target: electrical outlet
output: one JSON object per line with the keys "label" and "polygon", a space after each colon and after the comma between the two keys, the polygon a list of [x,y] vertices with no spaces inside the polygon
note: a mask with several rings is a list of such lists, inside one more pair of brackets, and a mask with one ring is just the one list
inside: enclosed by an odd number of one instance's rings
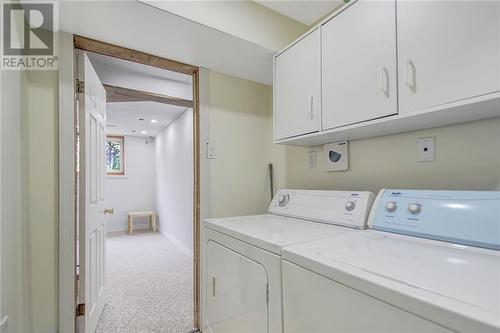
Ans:
{"label": "electrical outlet", "polygon": [[419,138],[417,141],[417,147],[418,161],[421,162],[427,162],[434,161],[435,159],[435,137],[429,137],[425,138]]}
{"label": "electrical outlet", "polygon": [[316,151],[310,151],[308,155],[309,159],[308,160],[308,167],[311,168],[316,168]]}

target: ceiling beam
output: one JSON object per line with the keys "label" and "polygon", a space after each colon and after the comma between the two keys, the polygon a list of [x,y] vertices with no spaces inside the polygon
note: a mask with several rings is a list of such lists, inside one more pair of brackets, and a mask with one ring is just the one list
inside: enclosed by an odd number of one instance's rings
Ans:
{"label": "ceiling beam", "polygon": [[143,64],[168,70],[189,75],[191,75],[199,69],[197,67],[176,61],[163,58],[157,56],[142,52],[99,41],[81,36],[74,35],[74,44],[76,48],[121,59]]}
{"label": "ceiling beam", "polygon": [[124,102],[145,101],[149,101],[178,106],[189,108],[193,108],[193,101],[175,97],[154,93],[137,90],[115,86],[104,84],[104,87],[106,91],[107,98],[107,102]]}

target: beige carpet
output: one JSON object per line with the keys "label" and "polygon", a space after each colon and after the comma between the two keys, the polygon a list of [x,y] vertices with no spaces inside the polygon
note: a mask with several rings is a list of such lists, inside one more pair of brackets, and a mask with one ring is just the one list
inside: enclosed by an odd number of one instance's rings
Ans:
{"label": "beige carpet", "polygon": [[108,290],[107,303],[97,328],[97,333],[129,333],[170,332],[183,333],[193,330],[193,282],[192,257],[184,251],[180,249],[161,234],[143,231],[131,236],[122,233],[107,236],[107,286]]}

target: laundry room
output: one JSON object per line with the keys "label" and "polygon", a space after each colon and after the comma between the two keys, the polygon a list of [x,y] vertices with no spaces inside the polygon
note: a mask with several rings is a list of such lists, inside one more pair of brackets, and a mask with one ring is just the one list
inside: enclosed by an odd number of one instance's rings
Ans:
{"label": "laundry room", "polygon": [[[1,2],[3,48],[0,52],[0,178],[0,333],[78,332],[83,333],[196,333],[421,332],[500,333],[500,1],[451,0],[447,1],[390,0],[256,1],[13,1]],[[42,60],[27,68],[29,58]]]}

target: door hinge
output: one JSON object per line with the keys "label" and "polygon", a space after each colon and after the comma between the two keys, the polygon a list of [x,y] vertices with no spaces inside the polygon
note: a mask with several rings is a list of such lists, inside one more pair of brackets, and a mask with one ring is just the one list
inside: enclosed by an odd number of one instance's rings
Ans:
{"label": "door hinge", "polygon": [[85,82],[78,79],[76,79],[75,89],[77,94],[82,93],[82,94],[85,93]]}
{"label": "door hinge", "polygon": [[82,316],[86,315],[85,314],[85,305],[83,302],[82,304],[78,304],[76,308],[76,315],[77,317]]}

